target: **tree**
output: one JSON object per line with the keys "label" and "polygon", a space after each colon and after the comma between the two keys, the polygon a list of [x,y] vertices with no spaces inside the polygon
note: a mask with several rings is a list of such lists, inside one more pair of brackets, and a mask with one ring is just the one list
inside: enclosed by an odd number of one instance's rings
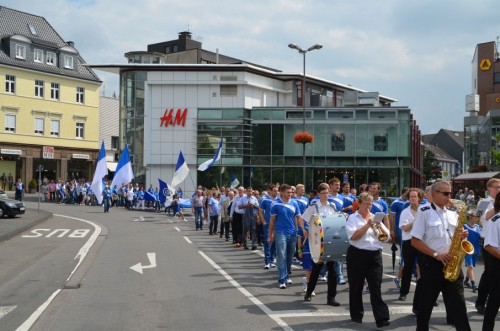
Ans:
{"label": "tree", "polygon": [[424,176],[427,182],[428,182],[433,179],[440,178],[441,176],[441,168],[437,159],[435,155],[432,151],[427,150],[426,149],[424,153],[423,168]]}
{"label": "tree", "polygon": [[[491,148],[492,160],[495,164],[495,165],[500,166],[500,150],[498,150],[494,147]],[[497,144],[498,145],[500,141],[500,134],[497,134],[494,139],[496,140]]]}

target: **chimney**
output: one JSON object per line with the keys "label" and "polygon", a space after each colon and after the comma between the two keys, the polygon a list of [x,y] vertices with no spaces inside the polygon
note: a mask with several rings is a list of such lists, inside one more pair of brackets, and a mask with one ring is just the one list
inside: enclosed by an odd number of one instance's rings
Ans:
{"label": "chimney", "polygon": [[74,47],[74,42],[72,41],[68,41],[66,42],[68,46],[73,47]]}
{"label": "chimney", "polygon": [[180,32],[179,35],[179,40],[185,40],[189,39],[190,40],[192,35],[191,32],[187,31],[183,31],[185,32]]}

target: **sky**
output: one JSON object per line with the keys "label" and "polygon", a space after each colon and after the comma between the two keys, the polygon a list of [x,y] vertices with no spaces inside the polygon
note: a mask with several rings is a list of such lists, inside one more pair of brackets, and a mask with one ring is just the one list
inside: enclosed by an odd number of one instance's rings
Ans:
{"label": "sky", "polygon": [[[65,41],[75,41],[75,47],[88,64],[126,64],[125,53],[131,51],[145,51],[148,44],[177,39],[179,32],[189,30],[195,39],[202,41],[204,49],[258,64],[281,70],[286,73],[302,73],[302,55],[287,47],[291,42],[307,48],[317,43],[324,45],[322,49],[306,53],[306,74],[373,92],[399,100],[394,106],[406,106],[410,108],[423,134],[437,133],[441,128],[462,131],[465,113],[465,96],[472,93],[471,62],[477,44],[496,40],[500,33],[499,0],[307,0],[254,0],[250,1],[216,0],[209,1],[195,0],[51,0],[49,6],[46,1],[32,0],[1,0],[0,5],[44,17]],[[107,97],[118,93],[118,75],[95,71],[103,81],[103,92]]]}

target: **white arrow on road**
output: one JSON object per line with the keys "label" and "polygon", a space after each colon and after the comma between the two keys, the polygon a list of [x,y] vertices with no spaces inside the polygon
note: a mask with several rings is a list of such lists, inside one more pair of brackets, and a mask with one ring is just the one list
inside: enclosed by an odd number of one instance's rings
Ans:
{"label": "white arrow on road", "polygon": [[140,263],[130,267],[133,270],[141,274],[143,274],[143,269],[147,269],[156,267],[156,253],[147,253],[150,265],[144,265],[144,266]]}

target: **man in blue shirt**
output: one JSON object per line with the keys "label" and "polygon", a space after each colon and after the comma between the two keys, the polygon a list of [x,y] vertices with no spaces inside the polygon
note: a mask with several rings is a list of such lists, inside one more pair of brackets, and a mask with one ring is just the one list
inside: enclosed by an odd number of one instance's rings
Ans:
{"label": "man in blue shirt", "polygon": [[269,233],[269,225],[271,213],[271,205],[275,200],[278,194],[279,189],[276,184],[270,184],[268,187],[268,194],[263,196],[260,204],[259,215],[261,220],[263,220],[264,244],[264,258],[265,264],[264,269],[268,269],[275,266],[274,262],[274,258],[276,254],[276,250],[274,242],[270,243],[267,240]]}
{"label": "man in blue shirt", "polygon": [[277,264],[279,275],[279,289],[286,289],[286,284],[292,284],[292,281],[289,277],[291,271],[292,259],[295,251],[297,231],[296,222],[301,228],[306,239],[308,235],[303,223],[297,202],[291,198],[292,191],[290,185],[283,183],[280,187],[280,196],[271,206],[271,212],[268,239],[269,244],[275,239],[277,259]]}

